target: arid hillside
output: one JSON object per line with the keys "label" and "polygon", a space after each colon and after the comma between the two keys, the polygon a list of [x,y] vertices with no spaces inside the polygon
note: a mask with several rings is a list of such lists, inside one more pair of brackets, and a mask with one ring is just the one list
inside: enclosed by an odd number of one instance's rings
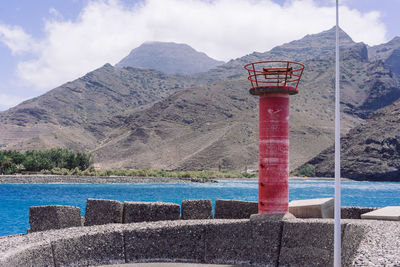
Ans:
{"label": "arid hillside", "polygon": [[[303,38],[262,53],[256,52],[234,60],[205,72],[187,75],[179,74],[168,74],[146,68],[135,68],[131,67],[117,68],[108,64],[76,80],[61,86],[39,97],[25,102],[7,111],[0,113],[0,144],[1,148],[23,150],[56,147],[66,147],[81,151],[93,152],[97,165],[106,168],[156,168],[193,170],[198,169],[226,168],[233,169],[257,168],[258,152],[258,99],[248,93],[249,86],[243,66],[249,62],[276,59],[289,59],[302,62],[306,67],[299,88],[299,94],[291,97],[290,138],[291,146],[290,154],[292,170],[307,162],[333,144],[334,112],[334,28],[319,34],[308,35]],[[361,43],[354,43],[348,35],[341,31],[342,132],[343,136],[351,129],[360,125],[370,114],[395,102],[400,96],[399,80],[397,74],[396,51],[400,46],[389,42],[387,48],[393,52],[380,56],[379,52],[384,46],[374,50]],[[369,54],[375,55],[372,60]]]}

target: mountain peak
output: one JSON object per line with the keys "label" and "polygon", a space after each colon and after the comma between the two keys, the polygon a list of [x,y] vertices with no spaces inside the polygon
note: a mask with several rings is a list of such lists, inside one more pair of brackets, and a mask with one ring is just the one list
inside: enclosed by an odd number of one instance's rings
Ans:
{"label": "mountain peak", "polygon": [[[308,60],[314,58],[326,58],[334,55],[335,50],[336,36],[336,25],[335,27],[317,34],[311,34],[307,35],[301,39],[290,42],[274,48],[270,51],[274,58],[289,58],[292,60]],[[341,48],[346,48],[354,45],[355,43],[347,33],[346,34],[341,28],[339,31],[339,39]]]}
{"label": "mountain peak", "polygon": [[[316,34],[309,34],[307,35],[303,38],[299,40],[293,41],[287,44],[303,45],[305,46],[311,43],[313,43],[315,47],[316,46],[325,47],[329,46],[330,47],[335,45],[336,39],[336,26],[335,26],[330,29]],[[355,43],[350,36],[339,27],[339,38],[340,44],[341,46],[345,45],[352,45]]]}
{"label": "mountain peak", "polygon": [[400,49],[400,37],[394,37],[393,39],[386,43],[385,43],[371,47],[367,50],[369,50],[370,59],[375,60],[381,60],[385,61],[391,56],[394,51],[395,50]]}
{"label": "mountain peak", "polygon": [[386,44],[391,45],[400,44],[400,37],[398,36],[395,37]]}
{"label": "mountain peak", "polygon": [[188,45],[171,42],[155,42],[146,42],[131,51],[129,55],[120,61],[116,66],[117,68],[130,67],[146,67],[155,69],[167,73],[180,73],[189,74],[208,71],[208,70],[224,63],[224,62],[215,60],[209,57],[205,54],[197,51]]}
{"label": "mountain peak", "polygon": [[[320,33],[314,34],[314,36],[329,36],[336,35],[336,26],[334,26],[328,30],[324,31]],[[339,26],[339,39],[343,39],[348,42],[354,43],[354,42],[350,36],[341,28]]]}

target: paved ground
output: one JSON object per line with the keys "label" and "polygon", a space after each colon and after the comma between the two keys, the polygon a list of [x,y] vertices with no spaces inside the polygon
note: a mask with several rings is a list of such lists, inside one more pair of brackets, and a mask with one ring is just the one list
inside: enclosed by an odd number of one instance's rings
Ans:
{"label": "paved ground", "polygon": [[247,267],[247,265],[228,265],[208,264],[187,263],[185,263],[167,262],[169,263],[141,263],[125,264],[109,265],[105,265],[99,267]]}

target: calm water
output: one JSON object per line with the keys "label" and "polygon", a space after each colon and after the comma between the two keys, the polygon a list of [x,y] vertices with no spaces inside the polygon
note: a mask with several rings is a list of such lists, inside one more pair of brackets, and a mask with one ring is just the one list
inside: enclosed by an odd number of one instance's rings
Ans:
{"label": "calm water", "polygon": [[[47,184],[43,185],[31,184],[0,184],[0,236],[24,233],[29,226],[28,219],[29,207],[40,205],[70,205],[80,207],[83,216],[87,198],[95,198],[110,199],[122,201],[162,201],[180,204],[183,199],[212,199],[213,203],[217,199],[232,199],[252,201],[257,201],[257,181],[223,181],[218,183],[137,184]],[[362,182],[344,181],[342,185],[342,206],[360,206],[381,207],[391,205],[400,205],[400,183]],[[334,181],[290,181],[290,200],[313,198],[332,197],[334,193]]]}

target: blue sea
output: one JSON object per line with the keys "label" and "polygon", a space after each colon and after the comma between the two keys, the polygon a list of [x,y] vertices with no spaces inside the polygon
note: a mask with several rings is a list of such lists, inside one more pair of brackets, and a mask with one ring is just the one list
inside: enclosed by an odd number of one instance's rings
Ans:
{"label": "blue sea", "polygon": [[[257,201],[258,190],[256,181],[221,181],[217,183],[173,183],[169,184],[163,183],[139,184],[0,184],[0,236],[11,235],[25,232],[29,227],[29,207],[41,205],[70,205],[80,207],[83,216],[87,198],[109,199],[123,201],[162,201],[180,204],[182,200],[191,199],[211,199],[214,203],[216,199],[231,199],[251,201]],[[380,207],[392,205],[400,205],[400,183],[342,181],[342,206],[357,206]],[[289,196],[290,200],[314,198],[333,197],[334,191],[334,181],[290,180],[289,185]]]}

